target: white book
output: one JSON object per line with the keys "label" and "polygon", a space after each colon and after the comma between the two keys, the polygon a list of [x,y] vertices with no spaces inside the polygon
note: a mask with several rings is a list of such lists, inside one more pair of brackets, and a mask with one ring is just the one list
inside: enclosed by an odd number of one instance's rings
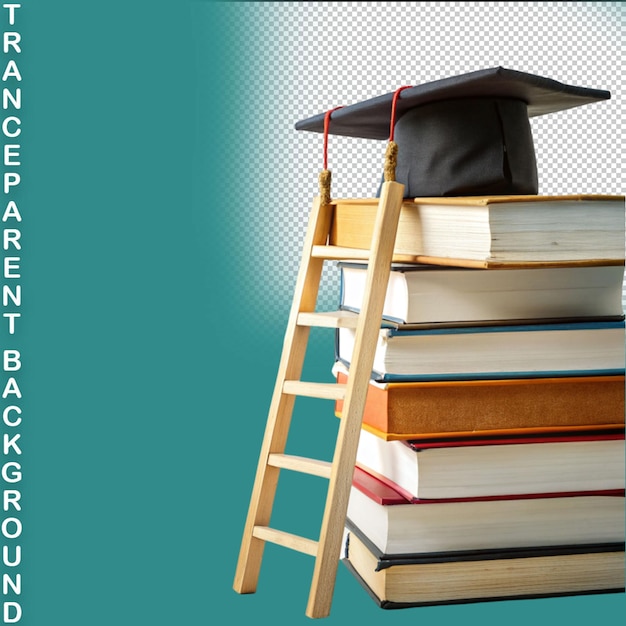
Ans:
{"label": "white book", "polygon": [[624,438],[598,437],[594,439],[571,441],[545,441],[480,445],[443,445],[439,447],[426,447],[400,440],[387,441],[362,429],[357,452],[357,463],[365,469],[389,481],[414,498],[451,498],[505,496],[524,494],[575,492],[625,488],[625,461]]}
{"label": "white book", "polygon": [[347,517],[349,525],[355,527],[383,554],[388,555],[505,549],[538,546],[577,545],[600,543],[623,542],[625,529],[624,494],[599,492],[570,496],[509,497],[500,499],[440,500],[409,500],[389,486],[361,470],[357,470],[350,495]]}
{"label": "white book", "polygon": [[[377,342],[373,366],[373,380],[389,381],[477,379],[604,374],[623,374],[625,362],[624,343],[624,320],[613,322],[565,323],[561,324],[492,325],[444,328],[409,329],[381,328]],[[340,327],[337,331],[336,358],[347,364],[351,363],[355,341],[355,330]]]}
{"label": "white book", "polygon": [[[538,320],[619,317],[623,315],[621,297],[624,265],[572,265],[567,267],[507,268],[492,270],[460,268],[420,264],[394,264],[391,271],[383,311],[383,318],[403,324],[473,322],[518,320]],[[341,308],[359,312],[362,306],[367,269],[367,264],[341,262],[339,266],[341,270]]]}

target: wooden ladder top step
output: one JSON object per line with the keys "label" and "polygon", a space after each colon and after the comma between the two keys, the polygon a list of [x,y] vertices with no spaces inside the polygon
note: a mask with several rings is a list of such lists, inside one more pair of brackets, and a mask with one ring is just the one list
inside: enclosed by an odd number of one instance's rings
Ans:
{"label": "wooden ladder top step", "polygon": [[359,317],[357,313],[345,310],[337,310],[339,311],[321,312],[303,312],[299,313],[297,322],[299,326],[321,327],[330,328],[349,328],[356,329]]}
{"label": "wooden ladder top step", "polygon": [[[368,261],[373,253],[368,249],[352,248],[323,244],[312,246],[311,253],[311,257],[325,260]],[[398,263],[415,263],[420,262],[420,258],[425,258],[418,255],[394,252],[391,258],[392,261]]]}
{"label": "wooden ladder top step", "polygon": [[329,245],[316,245],[312,246],[311,257],[328,260],[354,260],[365,261],[369,259],[371,255],[371,251],[368,249],[360,249]]}

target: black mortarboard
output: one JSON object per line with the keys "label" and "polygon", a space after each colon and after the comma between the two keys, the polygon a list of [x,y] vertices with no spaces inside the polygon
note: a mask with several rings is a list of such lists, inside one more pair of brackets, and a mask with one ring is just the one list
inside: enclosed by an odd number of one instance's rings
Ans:
{"label": "black mortarboard", "polygon": [[[405,185],[405,197],[432,196],[536,194],[538,190],[536,159],[529,118],[554,112],[610,98],[610,92],[563,84],[551,79],[497,67],[405,88],[397,96],[393,134],[398,147],[396,180]],[[329,134],[374,139],[389,139],[394,91],[365,101],[337,109],[331,115],[328,130]],[[296,129],[323,132],[325,113],[297,122]]]}

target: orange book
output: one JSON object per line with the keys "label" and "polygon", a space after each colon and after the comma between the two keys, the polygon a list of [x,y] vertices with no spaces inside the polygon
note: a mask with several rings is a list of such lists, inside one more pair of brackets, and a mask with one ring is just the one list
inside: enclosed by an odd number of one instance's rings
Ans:
{"label": "orange book", "polygon": [[[509,434],[518,432],[573,431],[591,427],[595,429],[623,427],[625,422],[625,375],[591,376],[547,378],[379,383],[370,381],[363,418],[363,427],[387,440],[417,438],[423,436]],[[339,362],[334,369],[338,383],[347,383],[347,372]],[[336,404],[337,415],[341,415],[343,403],[339,400]]]}

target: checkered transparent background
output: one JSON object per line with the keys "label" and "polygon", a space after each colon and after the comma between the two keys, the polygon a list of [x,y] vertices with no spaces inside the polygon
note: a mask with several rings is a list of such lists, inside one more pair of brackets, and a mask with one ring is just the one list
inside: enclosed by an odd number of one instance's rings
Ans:
{"label": "checkered transparent background", "polygon": [[[236,185],[254,193],[255,201],[241,230],[230,233],[235,254],[254,250],[258,260],[254,274],[242,277],[248,298],[260,303],[265,321],[282,324],[292,296],[308,214],[322,164],[322,134],[294,131],[295,122],[334,107],[354,103],[409,84],[413,85],[497,65],[544,76],[579,86],[608,89],[613,99],[531,120],[538,162],[540,193],[624,193],[622,122],[625,98],[623,87],[625,9],[620,2],[330,2],[266,2],[228,4],[234,31],[240,35],[232,43],[233,69],[247,89],[250,115],[241,116],[231,145],[252,146],[247,164]],[[381,174],[386,142],[329,136],[329,167],[333,174],[332,197],[374,196]],[[330,265],[324,272],[319,301],[320,308],[335,308],[338,300],[338,271]],[[274,194],[257,193],[268,188],[268,180],[274,187]]]}

